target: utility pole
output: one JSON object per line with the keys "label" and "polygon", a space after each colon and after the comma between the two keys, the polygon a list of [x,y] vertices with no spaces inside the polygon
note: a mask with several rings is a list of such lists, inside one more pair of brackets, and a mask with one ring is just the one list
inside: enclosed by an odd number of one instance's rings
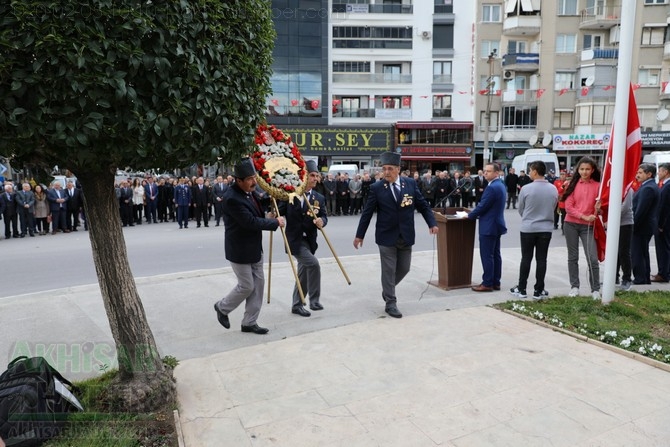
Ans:
{"label": "utility pole", "polygon": [[486,123],[484,140],[483,157],[484,164],[490,163],[493,157],[489,147],[491,116],[492,89],[495,85],[493,74],[493,62],[496,58],[497,50],[493,49],[489,55],[487,62],[489,66],[489,76],[487,79],[487,83],[486,87],[487,91],[487,103],[485,115],[485,119]]}

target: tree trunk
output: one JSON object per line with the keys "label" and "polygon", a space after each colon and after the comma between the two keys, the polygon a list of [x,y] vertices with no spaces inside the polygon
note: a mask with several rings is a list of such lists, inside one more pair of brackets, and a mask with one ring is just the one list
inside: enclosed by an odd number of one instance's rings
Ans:
{"label": "tree trunk", "polygon": [[91,173],[77,174],[82,186],[86,214],[94,262],[105,308],[118,354],[120,385],[125,384],[124,390],[118,389],[118,395],[114,396],[120,407],[137,410],[149,410],[153,407],[174,401],[174,385],[171,374],[171,370],[163,365],[139,295],[129,263],[119,215],[119,203],[114,190],[114,176],[112,172],[106,173]]}

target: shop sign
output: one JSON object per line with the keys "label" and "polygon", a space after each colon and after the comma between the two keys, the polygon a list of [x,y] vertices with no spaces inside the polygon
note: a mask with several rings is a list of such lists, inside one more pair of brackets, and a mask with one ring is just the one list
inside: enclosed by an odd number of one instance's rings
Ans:
{"label": "shop sign", "polygon": [[641,138],[643,147],[670,147],[670,132],[666,131],[657,131],[655,132],[641,132]]}
{"label": "shop sign", "polygon": [[437,157],[442,156],[470,156],[472,150],[470,147],[438,146],[423,146],[407,145],[405,146],[401,146],[401,154],[404,156],[435,156]]}
{"label": "shop sign", "polygon": [[605,150],[608,148],[610,137],[610,133],[605,134],[558,134],[553,136],[553,151],[567,151]]}
{"label": "shop sign", "polygon": [[373,155],[382,153],[391,149],[392,129],[388,128],[281,128],[285,133],[289,134],[304,155],[322,156],[342,154],[351,155]]}

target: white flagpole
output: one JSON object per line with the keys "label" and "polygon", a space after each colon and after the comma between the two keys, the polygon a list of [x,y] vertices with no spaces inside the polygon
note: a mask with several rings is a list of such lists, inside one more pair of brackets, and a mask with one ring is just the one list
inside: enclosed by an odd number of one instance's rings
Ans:
{"label": "white flagpole", "polygon": [[614,296],[617,265],[617,258],[620,230],[623,178],[627,145],[627,132],[629,93],[631,81],[631,66],[634,44],[634,31],[636,12],[636,0],[622,0],[620,44],[619,48],[614,119],[615,126],[612,137],[613,141],[612,162],[606,246],[606,257],[604,265],[602,299],[603,304],[611,302]]}

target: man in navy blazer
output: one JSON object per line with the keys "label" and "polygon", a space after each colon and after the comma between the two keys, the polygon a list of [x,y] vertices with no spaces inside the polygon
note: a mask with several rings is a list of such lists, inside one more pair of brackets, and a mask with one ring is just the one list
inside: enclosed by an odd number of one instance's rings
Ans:
{"label": "man in navy blazer", "polygon": [[247,158],[235,165],[235,183],[227,190],[224,202],[225,254],[237,278],[238,283],[232,291],[214,305],[219,323],[226,329],[230,328],[228,314],[246,300],[244,316],[241,325],[242,332],[252,332],[258,334],[266,334],[269,330],[258,325],[257,320],[261,310],[264,281],[262,239],[262,230],[275,231],[279,226],[284,227],[285,221],[283,217],[265,217],[259,201],[254,192],[256,185],[256,171],[251,160]]}
{"label": "man in navy blazer", "polygon": [[655,237],[656,256],[657,260],[658,273],[651,278],[651,282],[668,282],[670,279],[670,163],[663,163],[658,166],[658,174],[660,190],[658,212],[658,228]]}
{"label": "man in navy blazer", "polygon": [[[304,294],[309,298],[309,305],[311,310],[315,311],[324,310],[320,302],[321,286],[321,274],[319,262],[315,255],[318,246],[317,241],[318,229],[323,227],[327,224],[326,201],[325,197],[314,189],[320,177],[316,162],[310,160],[305,163],[308,172],[304,197],[295,197],[291,203],[287,203],[285,215],[287,224],[286,229],[286,235],[292,255],[296,258],[298,265],[298,279]],[[311,316],[310,312],[305,309],[300,299],[297,283],[293,290],[292,301],[292,313],[305,317]],[[305,201],[305,196],[311,205],[311,209]]]}
{"label": "man in navy blazer", "polygon": [[66,225],[67,200],[69,198],[66,193],[62,190],[62,186],[58,180],[55,180],[52,184],[52,188],[47,190],[47,199],[49,203],[49,207],[52,218],[52,234],[56,234],[58,230],[62,230],[64,232],[68,232]]}
{"label": "man in navy blazer", "polygon": [[483,268],[482,283],[471,288],[478,292],[489,292],[493,290],[500,290],[500,286],[502,270],[502,260],[500,248],[500,237],[507,232],[504,216],[506,197],[506,186],[499,177],[500,169],[499,164],[489,163],[484,166],[484,177],[489,182],[482,195],[481,200],[474,210],[468,214],[468,219],[479,219],[479,236],[480,256]]}
{"label": "man in navy blazer", "polygon": [[430,234],[437,234],[438,228],[431,209],[413,178],[399,177],[401,156],[392,152],[384,152],[381,157],[384,179],[371,185],[366,204],[361,215],[353,245],[357,249],[361,246],[373,214],[377,212],[375,238],[380,251],[381,267],[382,296],[386,304],[385,311],[392,317],[401,319],[402,313],[398,310],[395,288],[410,270],[412,249],[415,242],[414,213],[415,208],[421,213],[429,228]]}
{"label": "man in navy blazer", "polygon": [[633,197],[633,234],[631,246],[631,254],[634,279],[633,284],[650,284],[651,272],[650,266],[649,245],[651,239],[658,227],[657,215],[659,202],[659,189],[654,180],[656,173],[656,165],[648,163],[643,163],[639,167],[635,178],[641,185]]}

